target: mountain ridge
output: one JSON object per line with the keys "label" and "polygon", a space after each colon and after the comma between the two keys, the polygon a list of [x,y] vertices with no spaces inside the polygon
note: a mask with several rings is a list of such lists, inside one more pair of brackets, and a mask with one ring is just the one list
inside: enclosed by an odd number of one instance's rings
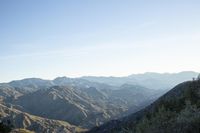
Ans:
{"label": "mountain ridge", "polygon": [[5,123],[8,121],[10,122],[7,124],[12,124],[12,127],[17,128],[23,128],[27,129],[31,131],[40,132],[45,132],[58,133],[56,132],[65,133],[70,133],[75,132],[84,131],[84,129],[71,125],[68,123],[67,122],[50,119],[48,119],[32,115],[25,113],[13,108],[9,108],[6,106],[2,104],[0,104],[0,109],[1,121]]}
{"label": "mountain ridge", "polygon": [[[128,78],[132,82],[128,82],[121,77],[111,81],[115,82],[120,81],[124,84],[113,86],[109,84],[100,82],[95,82],[91,80],[80,78],[57,77],[53,80],[45,80],[38,78],[32,78],[12,81],[8,83],[0,83],[0,97],[5,106],[15,109],[28,114],[38,116],[45,119],[54,119],[68,122],[72,125],[86,129],[90,129],[96,126],[100,126],[105,123],[111,120],[112,127],[114,123],[120,127],[117,123],[120,121],[127,116],[142,109],[152,103],[162,95],[170,89],[155,89],[149,88],[140,84],[136,82],[135,78]],[[157,76],[157,78],[162,77],[158,80],[148,76],[146,78],[140,77],[142,84],[147,85],[146,83],[151,83],[151,82],[155,85],[159,84],[162,86],[162,81],[169,81],[172,86],[171,80],[167,79],[172,76],[163,77],[162,79],[163,75]],[[193,79],[191,77],[194,73],[185,76],[185,73],[191,73],[189,72],[182,72],[181,74],[179,73],[177,77],[172,79],[179,78],[176,82],[182,79],[181,77],[188,79]],[[154,73],[146,73],[149,75],[156,74]],[[142,113],[137,113],[139,117]],[[156,83],[152,82],[156,81]]]}
{"label": "mountain ridge", "polygon": [[[118,133],[122,132],[141,133],[157,133],[162,132],[166,133],[175,132],[181,132],[186,133],[191,132],[198,133],[200,130],[197,126],[200,122],[200,80],[196,80],[198,81],[189,81],[181,83],[176,86],[171,90],[162,96],[153,103],[148,106],[145,108],[137,112],[125,117],[121,119],[111,121],[99,127],[94,128],[87,133],[108,133],[113,132]],[[188,107],[190,111],[197,111],[195,112],[194,112],[197,116],[188,116],[184,116],[184,112],[187,111]],[[189,118],[190,117],[192,117],[196,122],[191,124],[188,120],[188,123],[181,123],[180,124],[181,120],[185,119],[189,120]],[[177,126],[176,128],[171,125],[170,126],[171,122],[167,119],[169,118],[174,121]],[[158,127],[162,124],[160,123],[164,123],[167,124],[163,127]],[[191,115],[192,115],[192,112],[191,112],[187,112]]]}

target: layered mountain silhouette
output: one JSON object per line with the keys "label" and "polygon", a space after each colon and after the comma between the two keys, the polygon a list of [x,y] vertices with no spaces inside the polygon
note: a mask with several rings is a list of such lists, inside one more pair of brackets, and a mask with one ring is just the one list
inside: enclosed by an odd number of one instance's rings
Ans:
{"label": "layered mountain silhouette", "polygon": [[144,87],[131,85],[126,84],[119,87],[114,87],[107,85],[99,83],[91,82],[85,80],[79,79],[69,79],[64,77],[62,78],[58,78],[53,81],[44,81],[40,79],[27,79],[20,81],[15,81],[5,85],[0,86],[2,87],[1,91],[0,91],[5,103],[14,108],[19,110],[25,112],[42,117],[66,121],[72,124],[80,126],[86,128],[90,128],[94,126],[100,125],[109,120],[113,118],[118,118],[130,112],[136,111],[157,98],[160,95],[154,90],[148,89]]}
{"label": "layered mountain silhouette", "polygon": [[152,89],[170,89],[176,85],[182,82],[186,81],[191,80],[192,77],[197,77],[198,73],[190,71],[182,71],[184,72],[176,73],[162,73],[148,72],[141,74],[134,74],[124,77],[98,77],[92,76],[82,77],[90,81],[103,83],[115,86],[120,86],[126,83],[129,84],[139,85]]}
{"label": "layered mountain silhouette", "polygon": [[[178,74],[153,74],[147,73],[143,75],[137,75],[137,82],[135,82],[135,74],[128,77],[112,77],[111,80],[107,77],[103,77],[103,81],[97,77],[87,77],[75,78],[59,77],[53,80],[45,80],[36,78],[32,78],[12,81],[8,83],[0,83],[0,97],[1,101],[0,108],[0,120],[4,123],[8,121],[12,126],[13,132],[26,129],[31,131],[48,133],[49,132],[78,132],[92,129],[91,132],[123,131],[128,130],[133,131],[137,130],[131,126],[126,126],[129,120],[136,119],[137,116],[137,124],[140,117],[141,120],[144,113],[138,113],[141,112],[145,112],[143,108],[144,108],[152,103],[162,95],[168,91],[170,86],[171,86],[180,80],[189,80],[193,77],[196,77],[197,73],[191,72],[183,72]],[[174,77],[172,81],[166,77]],[[149,106],[147,110],[153,110]],[[159,87],[152,87],[159,84]],[[136,112],[136,115],[130,115]],[[166,81],[169,83],[162,84]],[[163,87],[163,90],[158,88]],[[148,84],[152,82],[151,86]],[[157,75],[157,78],[153,77]],[[98,128],[93,128],[97,126]],[[156,82],[154,82],[156,78]]]}
{"label": "layered mountain silhouette", "polygon": [[200,79],[196,80],[182,83],[178,85],[157,100],[153,103],[140,111],[139,111],[128,116],[120,119],[111,121],[99,127],[94,128],[87,133],[120,133],[124,132],[129,133],[199,133],[200,131],[199,124],[200,126]]}

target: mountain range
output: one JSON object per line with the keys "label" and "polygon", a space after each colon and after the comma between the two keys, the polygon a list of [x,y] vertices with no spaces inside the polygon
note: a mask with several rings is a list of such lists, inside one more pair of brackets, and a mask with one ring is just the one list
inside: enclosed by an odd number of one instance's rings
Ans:
{"label": "mountain range", "polygon": [[171,86],[187,80],[190,80],[198,75],[198,73],[192,72],[180,72],[182,73],[170,74],[146,73],[145,74],[133,75],[125,77],[87,77],[75,78],[59,77],[53,80],[45,80],[37,78],[32,78],[12,81],[8,83],[0,83],[0,97],[1,101],[0,108],[0,121],[5,122],[9,121],[15,129],[25,128],[31,131],[48,133],[59,132],[79,132],[88,130],[95,131],[96,127],[103,128],[106,122],[116,123],[120,120],[126,118],[132,118],[132,114],[141,110],[155,101],[169,90]]}
{"label": "mountain range", "polygon": [[130,115],[117,120],[110,121],[103,125],[94,128],[86,133],[124,133],[122,132],[129,133],[199,133],[200,131],[199,124],[200,126],[200,78],[197,80],[189,81],[179,84],[172,89],[154,102],[145,108],[137,112]]}
{"label": "mountain range", "polygon": [[126,83],[129,84],[139,85],[152,89],[170,89],[176,85],[182,82],[187,81],[192,79],[192,77],[197,77],[198,73],[197,72],[189,71],[182,71],[184,72],[174,73],[162,73],[148,72],[141,74],[133,74],[128,76],[122,77],[101,77],[89,76],[81,77],[90,81],[91,81],[103,83],[115,86],[121,86],[121,85]]}

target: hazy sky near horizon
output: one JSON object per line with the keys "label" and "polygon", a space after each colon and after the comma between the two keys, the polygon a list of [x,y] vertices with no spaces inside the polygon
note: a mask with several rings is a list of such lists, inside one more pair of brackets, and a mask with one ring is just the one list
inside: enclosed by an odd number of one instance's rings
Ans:
{"label": "hazy sky near horizon", "polygon": [[37,77],[50,79],[59,76],[79,77],[85,75],[94,75],[98,76],[102,75],[109,76],[107,75],[117,76],[128,75],[134,73],[141,73],[149,71],[160,72],[177,72],[187,70],[200,72],[200,65],[199,61],[200,53],[200,0],[104,0],[13,0],[0,0],[0,60],[1,64],[0,71],[0,82],[4,82],[16,79],[31,77]]}

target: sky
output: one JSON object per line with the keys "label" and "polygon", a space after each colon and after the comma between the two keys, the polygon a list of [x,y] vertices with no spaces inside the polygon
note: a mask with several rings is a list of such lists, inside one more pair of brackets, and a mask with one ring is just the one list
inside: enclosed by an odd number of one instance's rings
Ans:
{"label": "sky", "polygon": [[123,76],[135,73],[152,72],[169,72],[192,71],[200,72],[200,64],[199,60],[200,54],[200,0],[104,0],[0,0],[0,82],[6,82],[17,79],[36,77],[48,79],[52,79],[58,76],[76,77],[93,75],[98,76]]}

